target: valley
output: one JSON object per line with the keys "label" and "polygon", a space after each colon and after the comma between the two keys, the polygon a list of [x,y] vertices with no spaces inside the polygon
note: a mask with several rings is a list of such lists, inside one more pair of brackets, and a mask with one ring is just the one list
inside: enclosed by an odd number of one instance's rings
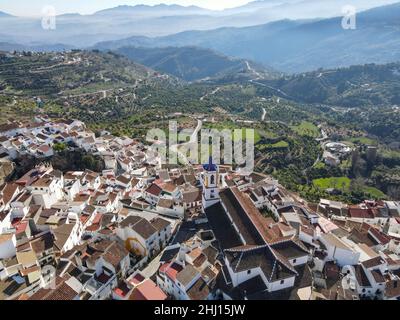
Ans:
{"label": "valley", "polygon": [[[243,72],[248,72],[246,78],[231,78],[228,74],[237,74],[237,70],[226,71],[224,78],[211,73],[206,80],[193,82],[140,65],[118,53],[74,50],[68,53],[45,53],[5,54],[1,57],[0,76],[2,123],[11,118],[31,117],[38,113],[45,114],[55,118],[76,118],[84,121],[95,131],[107,130],[116,135],[126,135],[143,139],[148,129],[156,127],[167,129],[169,119],[177,119],[183,129],[186,125],[187,116],[206,120],[203,126],[219,128],[247,127],[256,128],[256,169],[260,172],[274,175],[289,189],[298,192],[308,199],[327,198],[355,202],[364,197],[397,197],[399,185],[396,176],[399,169],[400,152],[396,144],[400,132],[397,109],[390,106],[395,101],[400,78],[396,72],[398,64],[359,66],[333,70],[319,71],[299,75],[278,77],[244,62]],[[340,160],[328,161],[324,146],[327,141],[343,142],[352,148],[354,154]],[[344,189],[338,188],[334,193],[312,182],[321,179],[340,176],[348,177],[352,182],[351,187]],[[377,155],[373,162],[367,159],[369,146],[377,146]],[[379,188],[384,193],[368,192],[372,188]]]}

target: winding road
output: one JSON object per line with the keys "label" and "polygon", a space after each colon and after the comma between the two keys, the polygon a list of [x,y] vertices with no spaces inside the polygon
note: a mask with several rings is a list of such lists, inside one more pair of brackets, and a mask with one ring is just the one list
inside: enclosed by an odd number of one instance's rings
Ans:
{"label": "winding road", "polygon": [[246,66],[249,71],[256,75],[256,78],[249,81],[254,81],[263,79],[263,77],[260,73],[250,66],[249,62],[247,61],[245,61]]}
{"label": "winding road", "polygon": [[272,87],[263,83],[258,81],[259,80],[263,80],[264,78],[260,73],[250,66],[249,62],[247,61],[245,62],[248,70],[253,73],[256,77],[256,78],[248,80],[250,81],[248,82],[255,84],[266,87],[277,92],[286,97],[290,99],[292,99],[293,98],[281,90],[277,88]]}
{"label": "winding road", "polygon": [[262,116],[261,121],[264,121],[267,114],[267,112],[265,108],[263,106],[262,110],[263,108],[263,112]]}
{"label": "winding road", "polygon": [[211,95],[213,95],[217,93],[217,92],[222,88],[218,87],[211,92],[212,93],[207,93],[200,98],[200,101],[202,101],[207,97]]}

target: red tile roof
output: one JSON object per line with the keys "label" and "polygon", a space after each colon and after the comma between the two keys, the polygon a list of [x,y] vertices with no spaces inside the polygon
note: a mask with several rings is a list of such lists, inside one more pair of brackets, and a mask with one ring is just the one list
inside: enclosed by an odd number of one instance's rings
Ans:
{"label": "red tile roof", "polygon": [[25,231],[27,227],[28,223],[29,222],[23,221],[25,222],[21,222],[15,225],[14,224],[14,228],[16,229],[16,234],[18,235]]}
{"label": "red tile roof", "polygon": [[139,284],[145,280],[145,279],[141,274],[137,274],[129,280],[129,283],[133,285],[134,286],[138,285]]}
{"label": "red tile roof", "polygon": [[50,151],[50,147],[46,145],[43,145],[39,147],[38,150],[44,153],[46,153]]}
{"label": "red tile roof", "polygon": [[182,266],[176,263],[167,263],[163,265],[162,265],[159,270],[160,273],[165,273],[171,280],[175,281],[177,277],[177,275],[183,268]]}
{"label": "red tile roof", "polygon": [[378,230],[373,227],[372,226],[369,230],[369,233],[371,233],[373,237],[377,240],[382,244],[386,244],[390,242],[390,238],[385,235]]}
{"label": "red tile roof", "polygon": [[152,280],[149,279],[144,282],[135,288],[131,295],[129,299],[132,300],[154,300],[159,301],[166,300],[167,298],[166,294],[158,287],[156,285]]}
{"label": "red tile roof", "polygon": [[372,219],[375,217],[372,209],[350,207],[348,211],[349,212],[349,216],[353,218],[363,218]]}
{"label": "red tile roof", "polygon": [[158,185],[154,184],[152,184],[148,189],[147,187],[146,192],[151,194],[155,196],[159,196],[161,194],[162,190]]}
{"label": "red tile roof", "polygon": [[231,189],[237,199],[256,228],[263,238],[267,243],[271,242],[275,237],[269,228],[269,224],[267,219],[261,215],[260,211],[256,208],[254,204],[248,196],[241,192],[239,190],[236,186]]}

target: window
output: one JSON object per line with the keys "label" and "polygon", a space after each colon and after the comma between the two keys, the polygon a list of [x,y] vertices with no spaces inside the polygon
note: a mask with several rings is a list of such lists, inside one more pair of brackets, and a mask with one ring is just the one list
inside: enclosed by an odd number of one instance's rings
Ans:
{"label": "window", "polygon": [[281,280],[280,283],[281,285],[284,284],[284,280]]}

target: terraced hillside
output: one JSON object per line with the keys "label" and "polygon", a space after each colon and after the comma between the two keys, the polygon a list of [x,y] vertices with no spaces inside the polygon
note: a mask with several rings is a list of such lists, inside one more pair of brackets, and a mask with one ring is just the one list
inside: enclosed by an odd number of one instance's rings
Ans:
{"label": "terraced hillside", "polygon": [[4,54],[0,56],[0,88],[2,94],[22,96],[36,96],[57,97],[69,95],[75,95],[101,92],[102,91],[133,86],[139,81],[149,78],[151,71],[144,67],[118,55],[107,53],[84,51],[73,51],[66,53],[48,53],[42,54],[22,53],[17,56],[11,56]]}
{"label": "terraced hillside", "polygon": [[170,74],[187,81],[195,81],[213,79],[249,80],[256,77],[271,78],[276,77],[277,73],[270,68],[265,67],[250,61],[229,57],[212,50],[194,47],[177,47],[155,48],[133,47],[122,47],[115,51],[133,60],[158,71]]}
{"label": "terraced hillside", "polygon": [[311,103],[322,103],[345,107],[364,107],[400,104],[400,63],[391,63],[382,65],[372,64],[352,66],[347,68],[321,70],[281,78],[275,81],[267,81],[268,84],[278,88],[292,98],[302,102]]}

